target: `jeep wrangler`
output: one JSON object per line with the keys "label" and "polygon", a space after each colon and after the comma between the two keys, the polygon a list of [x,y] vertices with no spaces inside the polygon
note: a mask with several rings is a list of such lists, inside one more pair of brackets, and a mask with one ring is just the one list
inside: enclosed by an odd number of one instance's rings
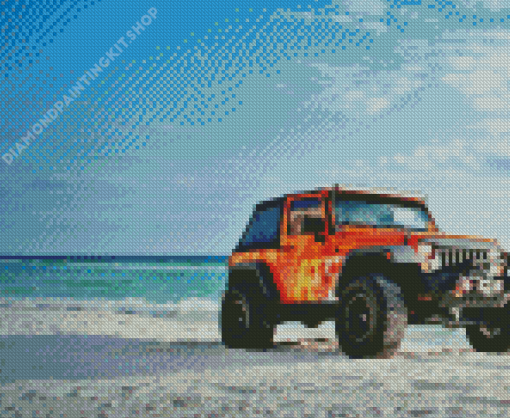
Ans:
{"label": "jeep wrangler", "polygon": [[506,257],[495,240],[469,236],[450,235],[439,231],[424,199],[401,194],[349,189],[336,186],[285,196],[258,204],[239,243],[229,258],[228,284],[223,297],[220,318],[222,341],[228,348],[255,348],[264,349],[272,347],[275,327],[281,322],[298,320],[310,327],[316,327],[324,320],[334,320],[336,336],[343,352],[352,358],[389,358],[397,351],[407,325],[436,323],[449,327],[465,327],[468,340],[477,351],[500,352],[510,349],[509,282],[506,271]]}

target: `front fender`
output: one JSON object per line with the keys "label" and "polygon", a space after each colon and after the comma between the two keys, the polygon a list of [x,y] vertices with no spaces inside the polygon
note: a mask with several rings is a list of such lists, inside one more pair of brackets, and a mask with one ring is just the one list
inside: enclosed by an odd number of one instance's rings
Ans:
{"label": "front fender", "polygon": [[389,280],[399,286],[406,301],[412,304],[417,300],[419,294],[425,293],[428,287],[425,278],[421,273],[420,265],[416,261],[411,255],[397,249],[403,247],[373,247],[368,249],[359,249],[351,252],[345,260],[345,264],[339,277],[336,296],[340,297],[342,288],[354,277],[365,275],[371,273],[381,273],[388,277]]}
{"label": "front fender", "polygon": [[243,286],[246,285],[256,286],[268,299],[275,301],[280,301],[280,295],[275,283],[274,284],[273,276],[268,265],[261,262],[254,262],[252,263],[242,263],[230,266],[228,276],[228,287],[239,285]]}

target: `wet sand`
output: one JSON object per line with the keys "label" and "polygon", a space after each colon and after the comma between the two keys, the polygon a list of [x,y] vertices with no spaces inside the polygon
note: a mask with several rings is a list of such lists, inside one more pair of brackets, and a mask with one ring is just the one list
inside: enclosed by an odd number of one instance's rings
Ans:
{"label": "wet sand", "polygon": [[342,354],[334,338],[334,331],[329,323],[318,329],[307,329],[296,323],[279,326],[276,335],[276,348],[266,351],[229,350],[220,343],[217,325],[217,311],[206,310],[168,313],[160,318],[98,309],[91,311],[68,310],[69,306],[30,310],[30,306],[20,304],[0,309],[0,416],[33,417],[256,417],[370,417],[375,416],[398,417],[459,417],[510,416],[510,359],[506,353],[502,355],[472,352],[461,330],[448,330],[432,326],[408,326],[401,349],[394,358],[386,360],[351,360]]}

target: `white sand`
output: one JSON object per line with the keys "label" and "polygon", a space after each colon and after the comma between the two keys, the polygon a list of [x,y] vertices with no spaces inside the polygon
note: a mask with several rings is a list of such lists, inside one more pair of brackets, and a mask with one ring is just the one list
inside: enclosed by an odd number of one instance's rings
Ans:
{"label": "white sand", "polygon": [[147,314],[116,313],[110,309],[67,311],[71,304],[62,304],[40,310],[22,302],[0,309],[0,378],[2,378],[0,416],[83,417],[193,417],[238,416],[311,417],[370,416],[402,417],[426,416],[457,417],[510,416],[510,356],[471,352],[462,330],[446,330],[440,327],[408,327],[401,349],[392,360],[351,360],[338,352],[331,322],[317,329],[307,329],[296,323],[279,325],[276,336],[277,348],[268,351],[226,350],[219,342],[216,310],[203,305],[201,310],[180,309],[171,314],[171,307],[160,308],[168,315],[157,319]]}

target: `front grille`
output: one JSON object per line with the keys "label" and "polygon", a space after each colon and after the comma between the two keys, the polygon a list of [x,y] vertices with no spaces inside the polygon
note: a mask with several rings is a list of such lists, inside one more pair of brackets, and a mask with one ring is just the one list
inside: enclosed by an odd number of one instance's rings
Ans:
{"label": "front grille", "polygon": [[488,250],[461,249],[455,248],[435,248],[435,258],[440,260],[440,264],[441,268],[448,267],[454,267],[464,263],[468,260],[472,261],[471,265],[482,265],[488,261]]}

